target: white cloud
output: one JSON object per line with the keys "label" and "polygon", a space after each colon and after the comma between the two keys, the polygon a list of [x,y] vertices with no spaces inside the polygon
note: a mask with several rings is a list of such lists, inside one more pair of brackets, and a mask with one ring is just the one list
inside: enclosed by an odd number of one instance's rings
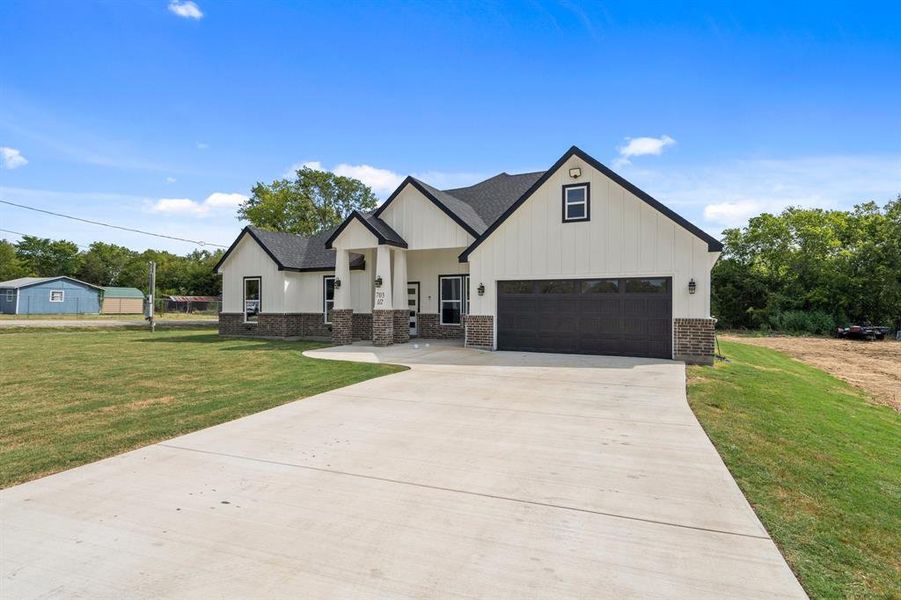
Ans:
{"label": "white cloud", "polygon": [[156,213],[175,214],[193,214],[198,215],[207,212],[204,208],[202,204],[187,198],[164,198],[158,200],[152,205],[151,210]]}
{"label": "white cloud", "polygon": [[207,197],[203,205],[210,208],[236,208],[248,199],[248,197],[242,194],[236,193],[228,193],[216,192]]}
{"label": "white cloud", "polygon": [[387,195],[394,191],[405,177],[392,171],[375,167],[368,165],[359,165],[339,164],[332,170],[336,175],[354,178],[359,180],[371,188],[374,193],[378,195]]}
{"label": "white cloud", "polygon": [[195,144],[197,149],[201,150],[205,150],[209,148],[209,144],[202,142],[198,142]]}
{"label": "white cloud", "polygon": [[185,18],[198,20],[205,16],[196,3],[190,0],[178,1],[180,0],[172,0],[168,6],[168,10],[180,17]]}
{"label": "white cloud", "polygon": [[[391,194],[407,176],[390,170],[365,164],[353,165],[342,163],[331,169],[325,168],[320,161],[308,161],[301,163],[293,163],[282,176],[290,179],[299,168],[306,167],[318,170],[327,170],[341,176],[351,177],[359,180],[371,188],[376,195],[384,198]],[[461,173],[434,171],[419,173],[413,173],[412,176],[440,189],[448,189],[470,185],[485,179],[485,175],[477,173]]]}
{"label": "white cloud", "polygon": [[29,161],[23,156],[19,150],[9,147],[0,147],[0,168],[11,170],[27,165]]}
{"label": "white cloud", "polygon": [[176,178],[170,176],[165,178],[165,181],[167,184],[171,184],[176,182],[177,181]]}
{"label": "white cloud", "polygon": [[658,138],[648,137],[626,138],[627,143],[617,149],[620,155],[614,162],[614,167],[621,167],[629,164],[632,157],[648,155],[660,155],[666,147],[676,144],[676,141],[668,135],[663,135]]}
{"label": "white cloud", "polygon": [[155,213],[175,215],[182,215],[205,216],[217,210],[221,211],[226,209],[233,210],[247,200],[247,196],[236,193],[228,193],[216,192],[211,194],[201,203],[188,198],[162,198],[151,204],[149,210]]}

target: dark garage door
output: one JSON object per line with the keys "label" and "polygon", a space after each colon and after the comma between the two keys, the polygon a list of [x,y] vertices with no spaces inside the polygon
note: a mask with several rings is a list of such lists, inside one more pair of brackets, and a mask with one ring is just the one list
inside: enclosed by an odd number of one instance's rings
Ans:
{"label": "dark garage door", "polygon": [[671,358],[672,301],[671,278],[620,278],[616,279],[578,279],[498,282],[498,349],[505,350],[595,354]]}

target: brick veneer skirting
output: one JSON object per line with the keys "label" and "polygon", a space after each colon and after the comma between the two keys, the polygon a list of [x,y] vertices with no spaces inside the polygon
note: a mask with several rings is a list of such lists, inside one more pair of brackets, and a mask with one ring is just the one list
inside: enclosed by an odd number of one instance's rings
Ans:
{"label": "brick veneer skirting", "polygon": [[351,344],[353,340],[353,309],[333,309],[330,314],[331,326],[332,342],[337,345],[344,345]]}
{"label": "brick veneer skirting", "polygon": [[716,320],[712,318],[675,318],[673,328],[674,350],[674,359],[683,361],[692,364],[714,364],[715,338],[714,328]]}
{"label": "brick veneer skirting", "polygon": [[494,318],[490,315],[464,315],[465,331],[465,346],[469,347],[492,350],[493,348],[493,334]]}
{"label": "brick veneer skirting", "polygon": [[245,323],[243,313],[219,313],[219,335],[257,337],[266,337],[279,338],[284,337],[323,338],[327,339],[331,337],[331,326],[325,324],[322,313],[260,313],[256,323]]}
{"label": "brick veneer skirting", "polygon": [[410,339],[409,311],[406,309],[393,310],[393,343],[407,343]]}
{"label": "brick veneer skirting", "polygon": [[419,337],[433,339],[459,339],[464,337],[464,327],[461,325],[441,325],[438,314],[421,313],[418,315],[419,333]]}
{"label": "brick veneer skirting", "polygon": [[394,340],[394,310],[388,310],[380,309],[372,311],[372,337],[373,345],[378,346],[385,346],[393,344]]}
{"label": "brick veneer skirting", "polygon": [[357,313],[355,312],[352,317],[352,334],[353,340],[372,340],[372,315],[369,313]]}

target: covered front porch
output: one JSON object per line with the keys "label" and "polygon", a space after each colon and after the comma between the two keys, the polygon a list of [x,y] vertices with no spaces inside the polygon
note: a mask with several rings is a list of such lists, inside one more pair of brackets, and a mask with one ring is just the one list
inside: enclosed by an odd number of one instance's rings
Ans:
{"label": "covered front porch", "polygon": [[[463,247],[444,248],[410,249],[404,240],[381,221],[370,222],[361,214],[359,219],[353,219],[329,241],[336,254],[333,299],[330,314],[333,342],[338,345],[350,344],[356,339],[371,339],[374,345],[381,346],[407,342],[412,338],[437,339],[464,339],[469,297],[468,263],[459,263],[458,257]],[[367,259],[369,276],[362,284],[368,288],[357,292],[356,310],[352,301],[350,259],[353,254],[363,254]],[[369,299],[369,306],[360,306],[360,297]]]}

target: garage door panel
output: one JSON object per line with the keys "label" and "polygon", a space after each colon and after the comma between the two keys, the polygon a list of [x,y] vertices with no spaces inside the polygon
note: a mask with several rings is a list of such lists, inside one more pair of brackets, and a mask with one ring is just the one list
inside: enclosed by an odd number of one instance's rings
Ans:
{"label": "garage door panel", "polygon": [[667,278],[629,278],[623,279],[524,281],[500,282],[498,297],[498,345],[499,349],[658,357],[670,358],[672,343],[672,305],[671,280]]}

